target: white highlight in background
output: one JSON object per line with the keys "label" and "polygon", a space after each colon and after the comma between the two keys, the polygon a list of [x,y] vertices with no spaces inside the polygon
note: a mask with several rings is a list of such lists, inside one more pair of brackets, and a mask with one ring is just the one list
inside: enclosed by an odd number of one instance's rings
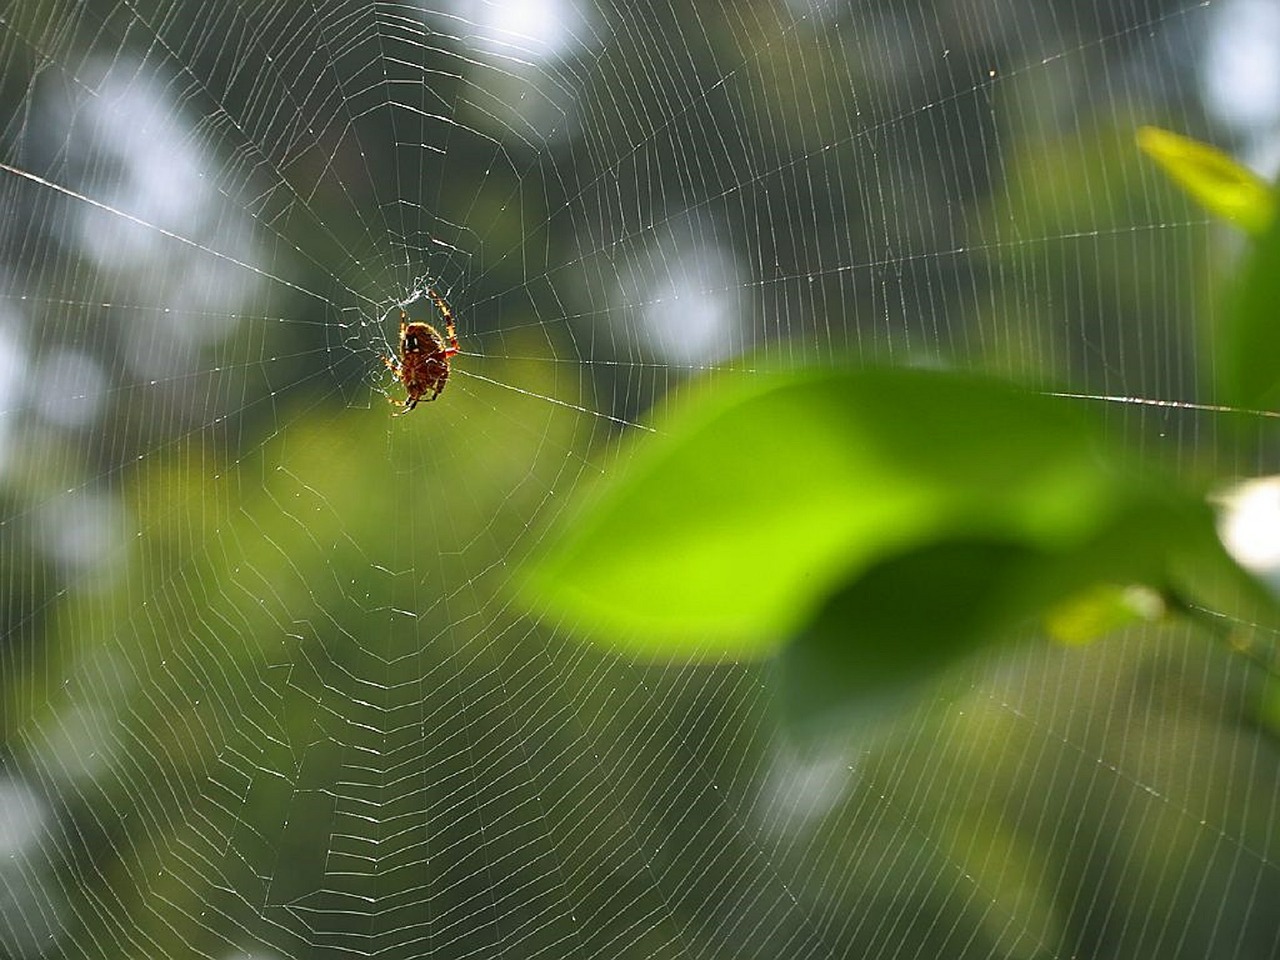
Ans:
{"label": "white highlight in background", "polygon": [[[81,70],[92,96],[51,86],[43,92],[38,116],[39,136],[68,157],[59,178],[111,209],[94,204],[75,205],[80,248],[112,285],[112,300],[128,306],[76,313],[76,323],[108,321],[118,325],[123,335],[122,353],[133,374],[141,379],[178,381],[202,363],[201,347],[220,341],[233,331],[245,306],[259,294],[263,278],[233,261],[253,265],[261,260],[250,217],[216,190],[217,158],[203,148],[186,113],[174,98],[172,78],[125,58],[106,60],[89,60]],[[186,239],[185,245],[128,217],[135,217]],[[199,396],[178,394],[196,403]]]}
{"label": "white highlight in background", "polygon": [[1280,4],[1273,0],[1228,0],[1216,8],[1211,22],[1203,64],[1202,83],[1207,106],[1219,119],[1245,133],[1262,134],[1280,121]]}
{"label": "white highlight in background", "polygon": [[8,322],[7,318],[0,312],[0,476],[4,475],[10,463],[10,447],[13,428],[17,421],[18,406],[26,390],[26,375],[28,359],[22,345],[12,331],[18,324]]}
{"label": "white highlight in background", "polygon": [[57,942],[64,931],[62,898],[55,892],[50,876],[51,870],[44,849],[48,836],[49,811],[44,800],[21,780],[0,776],[0,957],[37,957],[56,952]]}
{"label": "white highlight in background", "polygon": [[46,356],[37,366],[33,381],[39,386],[36,401],[41,415],[48,421],[67,427],[86,426],[98,420],[107,388],[107,379],[101,365],[95,358],[77,350],[66,350]]}
{"label": "white highlight in background", "polygon": [[1280,477],[1273,476],[1243,482],[1216,497],[1220,510],[1218,525],[1219,535],[1227,551],[1240,565],[1260,578],[1274,590],[1280,590]]}
{"label": "white highlight in background", "polygon": [[662,218],[619,258],[617,300],[609,315],[616,326],[616,338],[627,347],[614,348],[623,356],[636,332],[635,309],[639,309],[641,349],[668,363],[689,366],[709,365],[746,349],[743,318],[749,314],[752,298],[743,278],[748,274],[729,245],[719,239],[728,232],[720,222],[687,211]]}
{"label": "white highlight in background", "polygon": [[739,280],[737,267],[729,252],[717,247],[676,251],[668,266],[669,274],[654,284],[645,294],[644,318],[652,346],[669,362],[688,365],[713,362],[735,353],[739,339]]}
{"label": "white highlight in background", "polygon": [[588,17],[579,0],[452,0],[443,7],[458,19],[456,30],[463,40],[475,48],[522,60],[546,61],[564,58],[585,48],[591,31]]}

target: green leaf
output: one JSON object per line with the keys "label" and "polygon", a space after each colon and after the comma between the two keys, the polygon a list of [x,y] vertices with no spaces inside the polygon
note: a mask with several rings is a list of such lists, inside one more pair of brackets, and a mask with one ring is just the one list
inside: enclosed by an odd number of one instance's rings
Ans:
{"label": "green leaf", "polygon": [[1044,621],[1045,630],[1052,639],[1067,645],[1081,645],[1089,643],[1111,632],[1136,623],[1154,621],[1166,614],[1167,604],[1160,594],[1148,586],[1136,585],[1122,586],[1110,583],[1098,583],[1048,609]]}
{"label": "green leaf", "polygon": [[[1093,570],[1059,570],[1074,590],[1103,579],[1127,582],[1163,571],[1163,544],[1147,535],[1147,526],[1164,523],[1172,511],[1146,503],[1138,479],[1105,454],[1099,434],[1074,404],[992,380],[946,372],[903,368],[724,377],[659,428],[659,437],[635,449],[628,470],[600,489],[574,525],[529,571],[527,585],[536,605],[635,655],[652,658],[743,658],[769,655],[806,624],[825,599],[892,558],[954,541],[998,543],[1060,560],[1126,523],[1133,528]],[[944,583],[920,583],[918,593],[948,589]]]}
{"label": "green leaf", "polygon": [[[1123,494],[1118,486],[1114,508],[1091,517],[1090,530],[1072,543],[1057,543],[1028,536],[997,539],[941,538],[885,560],[849,580],[825,605],[781,655],[784,717],[796,732],[830,728],[835,722],[865,721],[905,704],[939,673],[978,649],[1031,633],[1046,614],[1060,617],[1067,605],[1077,605],[1072,628],[1110,629],[1124,625],[1111,609],[1106,623],[1095,618],[1105,585],[1116,580],[1185,584],[1209,567],[1220,566],[1224,557],[1213,538],[1208,508],[1190,501],[1179,503],[1153,488],[1149,497],[1135,489]],[[1080,617],[1084,598],[1093,598],[1095,620],[1087,624]]]}
{"label": "green leaf", "polygon": [[836,721],[859,724],[905,707],[937,672],[978,649],[1020,619],[1034,612],[1034,600],[1024,591],[1028,573],[1041,559],[1033,549],[1013,541],[966,540],[936,543],[883,562],[847,584],[826,601],[809,624],[780,655],[784,716],[794,730],[827,729]]}
{"label": "green leaf", "polygon": [[1241,271],[1239,284],[1218,337],[1219,363],[1224,398],[1227,403],[1251,410],[1280,410],[1280,218],[1276,218],[1248,253]]}
{"label": "green leaf", "polygon": [[1143,126],[1137,132],[1138,146],[1158,164],[1170,178],[1207,211],[1237,224],[1251,234],[1258,235],[1265,231],[1273,218],[1275,198],[1273,189],[1258,176],[1215,147],[1157,127]]}

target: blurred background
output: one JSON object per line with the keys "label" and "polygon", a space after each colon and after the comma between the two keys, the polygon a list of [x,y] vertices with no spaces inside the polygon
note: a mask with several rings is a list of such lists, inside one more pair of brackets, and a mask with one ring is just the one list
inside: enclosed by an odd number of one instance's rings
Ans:
{"label": "blurred background", "polygon": [[[465,0],[209,3],[145,0],[11,0],[0,5],[0,958],[676,957],[719,958],[1280,958],[1280,769],[1272,693],[1257,667],[1186,628],[1149,628],[1078,650],[1032,643],[953,675],[929,704],[877,730],[833,730],[829,743],[794,743],[779,731],[769,665],[636,665],[513,603],[520,563],[572,518],[576,493],[627,464],[628,443],[681,384],[716,366],[873,359],[987,370],[1076,395],[1120,436],[1195,476],[1257,475],[1280,466],[1273,425],[1257,417],[1234,448],[1214,399],[1211,327],[1240,242],[1181,197],[1134,148],[1135,127],[1155,123],[1219,144],[1270,177],[1280,162],[1280,8],[1270,0]],[[463,351],[440,400],[392,420],[401,391],[381,362],[394,348],[400,309],[438,324],[428,284],[453,304]]]}

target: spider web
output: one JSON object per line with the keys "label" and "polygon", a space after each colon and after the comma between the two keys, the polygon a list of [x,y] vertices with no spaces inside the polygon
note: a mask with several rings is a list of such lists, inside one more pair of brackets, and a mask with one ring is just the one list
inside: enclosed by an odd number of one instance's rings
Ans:
{"label": "spider web", "polygon": [[[0,7],[0,957],[1254,958],[1280,956],[1277,742],[1258,719],[1259,671],[1187,630],[1154,627],[1084,649],[1027,648],[954,677],[930,704],[869,735],[799,747],[776,729],[768,666],[645,666],[582,643],[574,624],[534,619],[512,601],[520,563],[562,523],[580,486],[625,465],[626,443],[680,383],[743,355],[784,365],[849,356],[1010,372],[1104,409],[1116,434],[1222,476],[1274,470],[1266,456],[1223,454],[1203,329],[1235,247],[1136,155],[1133,129],[1152,122],[1217,141],[1267,170],[1280,114],[1280,20],[1268,0],[672,3],[603,0],[191,3],[144,0],[15,0]],[[442,398],[392,420],[403,391],[386,372],[401,310],[439,326],[429,286],[456,311],[462,350]]]}

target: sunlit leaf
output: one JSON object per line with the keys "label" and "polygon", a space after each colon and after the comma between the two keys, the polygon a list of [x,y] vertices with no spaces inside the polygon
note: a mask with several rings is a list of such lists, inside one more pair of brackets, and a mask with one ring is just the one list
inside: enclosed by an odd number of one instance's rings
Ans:
{"label": "sunlit leaf", "polygon": [[1139,622],[1156,620],[1166,613],[1166,605],[1158,592],[1147,586],[1137,585],[1122,586],[1108,583],[1099,583],[1051,607],[1044,616],[1044,627],[1049,636],[1061,643],[1072,645],[1089,643],[1123,627]]}
{"label": "sunlit leaf", "polygon": [[[527,580],[540,608],[571,620],[592,635],[646,657],[752,657],[770,654],[808,622],[829,596],[873,575],[885,562],[954,542],[979,542],[1047,558],[1034,572],[1055,586],[1043,596],[1052,600],[1097,581],[1155,578],[1163,573],[1169,541],[1188,524],[1213,536],[1208,511],[1190,521],[1104,453],[1099,434],[1070,402],[1029,392],[1001,382],[939,371],[874,369],[726,378],[659,428],[659,436],[635,451],[628,470],[600,490],[572,529],[537,563]],[[971,589],[946,580],[946,564],[931,563],[939,578],[918,579],[913,588],[921,603],[969,599]],[[886,626],[900,619],[887,600],[877,613]],[[1001,584],[998,590],[1029,589],[1029,579]],[[900,621],[897,636],[912,635],[910,619]],[[993,611],[972,610],[979,622]]]}
{"label": "sunlit leaf", "polygon": [[846,724],[871,719],[904,706],[936,672],[989,642],[992,636],[1034,609],[1034,602],[1025,590],[1025,574],[1041,560],[1033,549],[1012,541],[964,541],[935,543],[888,560],[846,584],[823,604],[811,621],[780,654],[784,714],[794,728],[829,727],[835,718]]}
{"label": "sunlit leaf", "polygon": [[1261,234],[1271,222],[1275,204],[1274,191],[1265,181],[1220,150],[1208,144],[1156,127],[1144,126],[1139,129],[1137,138],[1140,148],[1160,165],[1166,174],[1207,211],[1236,223],[1251,234]]}
{"label": "sunlit leaf", "polygon": [[1098,602],[1107,583],[1131,579],[1153,584],[1185,584],[1201,570],[1219,568],[1225,558],[1213,540],[1209,513],[1190,500],[1180,502],[1153,490],[1148,498],[1136,489],[1126,495],[1118,491],[1111,509],[1081,519],[1080,538],[1066,544],[1026,535],[996,539],[949,538],[940,530],[938,539],[886,559],[849,580],[819,611],[781,655],[785,718],[801,732],[871,718],[907,704],[946,668],[983,647],[1034,633],[1042,623],[1092,595],[1096,603],[1091,624],[1077,605],[1072,622],[1059,619],[1058,628],[1076,630],[1073,639],[1084,641],[1087,629],[1113,629],[1151,614],[1155,608],[1139,600],[1157,595],[1156,588],[1136,588],[1127,599],[1130,616],[1122,623],[1114,608],[1101,620]]}

